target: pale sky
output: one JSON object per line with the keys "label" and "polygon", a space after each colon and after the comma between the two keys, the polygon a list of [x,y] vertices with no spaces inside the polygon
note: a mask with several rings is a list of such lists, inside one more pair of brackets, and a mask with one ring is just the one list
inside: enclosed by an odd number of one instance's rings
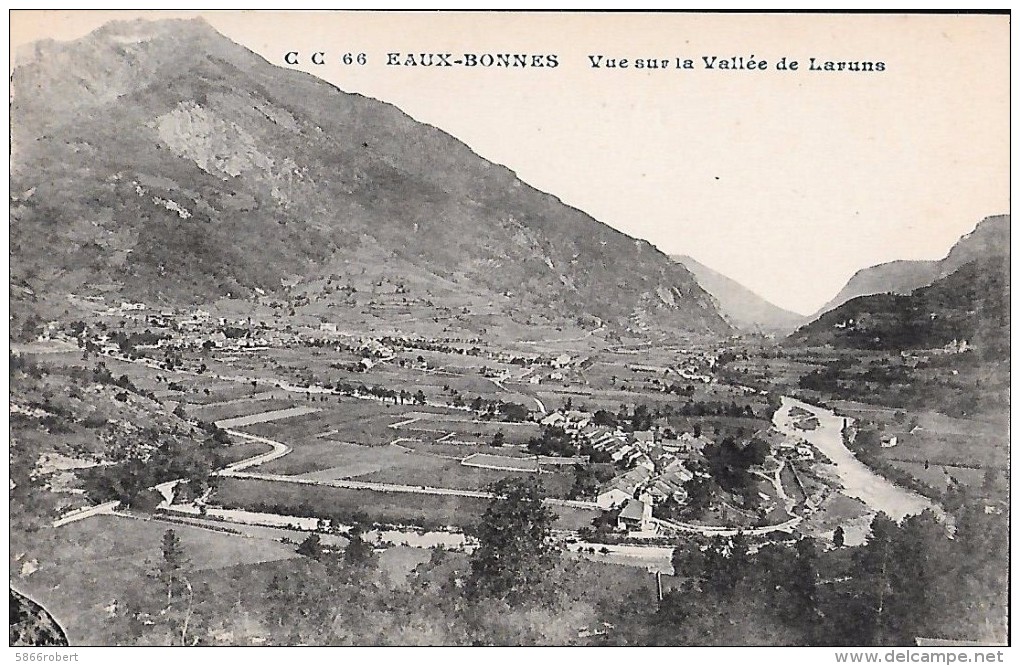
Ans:
{"label": "pale sky", "polygon": [[[466,142],[481,156],[512,168],[520,178],[634,237],[644,238],[669,254],[687,253],[786,308],[809,314],[831,298],[857,269],[890,260],[942,258],[954,241],[987,215],[1009,212],[1009,16],[788,15],[507,13],[439,14],[204,12],[205,19],[220,32],[280,66],[287,51],[301,51],[302,68],[347,90],[393,103],[418,120],[433,124]],[[389,67],[385,64],[388,52],[517,53],[558,55],[559,66],[551,69]],[[15,12],[11,14],[12,47],[44,37],[73,39],[114,18],[137,18],[142,12]],[[592,69],[589,54],[622,58],[693,58],[696,70]],[[807,72],[809,57],[825,60],[884,61],[886,72]],[[766,59],[765,72],[703,70],[701,56]],[[777,72],[775,62],[783,56],[802,62],[798,72]],[[368,64],[344,66],[339,59],[345,53],[366,53]],[[326,51],[327,64],[315,67],[307,59],[313,51]],[[148,12],[164,18],[198,13]]]}

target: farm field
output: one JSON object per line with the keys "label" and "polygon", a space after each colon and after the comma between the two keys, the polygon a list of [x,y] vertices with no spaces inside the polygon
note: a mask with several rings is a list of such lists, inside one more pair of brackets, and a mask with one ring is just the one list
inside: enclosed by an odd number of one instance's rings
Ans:
{"label": "farm field", "polygon": [[426,456],[409,454],[396,447],[386,446],[368,446],[351,443],[320,440],[293,444],[293,449],[289,454],[259,467],[258,471],[263,473],[300,476],[304,478],[324,480],[351,478],[390,467],[414,469],[415,465],[425,464],[434,457],[425,460]]}
{"label": "farm field", "polygon": [[[459,461],[393,446],[362,446],[354,444],[318,441],[295,446],[291,453],[257,468],[261,473],[291,475],[310,480],[323,481],[346,479],[379,483],[465,490],[484,490],[488,485],[505,477],[527,476],[536,472],[520,472],[465,465]],[[549,497],[565,497],[573,483],[572,469],[566,468],[538,475]],[[505,458],[508,465],[513,463],[514,458]]]}
{"label": "farm field", "polygon": [[483,445],[489,443],[497,433],[503,433],[506,444],[523,444],[541,434],[540,425],[532,423],[517,423],[494,421],[473,421],[465,419],[423,418],[412,422],[399,425],[396,429],[407,433],[407,437],[417,437],[425,439],[437,440],[445,437],[461,441],[473,441]]}
{"label": "farm field", "polygon": [[858,500],[846,496],[840,493],[831,493],[818,509],[806,516],[805,520],[798,526],[798,531],[804,534],[813,535],[831,532],[837,527],[842,526],[846,532],[847,543],[861,543],[867,535],[873,514],[866,505]]}
{"label": "farm field", "polygon": [[293,445],[319,437],[330,441],[345,442],[367,445],[384,445],[400,435],[388,426],[401,418],[400,408],[375,401],[344,398],[339,402],[312,402],[306,403],[322,410],[317,412],[294,417],[281,421],[260,423],[242,427],[245,432],[281,441]]}
{"label": "farm field", "polygon": [[[909,417],[917,419],[917,424],[921,429],[937,433],[989,437],[999,440],[1005,439],[1002,423],[976,419],[957,418],[931,411],[910,412]],[[891,426],[897,423],[896,417],[897,409],[858,402],[838,400],[831,402],[831,406],[840,414],[845,414],[849,416],[882,423]]]}
{"label": "farm field", "polygon": [[[214,498],[215,503],[225,507],[313,517],[340,517],[348,521],[359,519],[388,524],[411,524],[426,527],[440,527],[451,526],[467,529],[473,528],[481,518],[487,505],[487,499],[446,495],[382,492],[369,490],[299,485],[252,479],[227,478],[222,480]],[[556,529],[573,530],[588,526],[599,512],[592,510],[556,506],[552,507],[557,514]]]}
{"label": "farm field", "polygon": [[238,428],[263,423],[286,420],[319,412],[319,408],[303,405],[289,406],[280,409],[265,411],[221,420],[216,423],[223,428]]}
{"label": "farm field", "polygon": [[486,454],[518,458],[531,458],[534,456],[524,448],[508,446],[496,447],[486,445],[464,444],[452,442],[448,440],[440,442],[407,440],[401,440],[400,446],[424,453],[444,457],[450,457],[461,459],[473,454]]}
{"label": "farm field", "polygon": [[803,504],[807,498],[801,487],[791,466],[788,464],[783,466],[780,472],[780,477],[784,491],[797,505]]}
{"label": "farm field", "polygon": [[883,449],[878,453],[888,460],[899,460],[923,463],[927,461],[933,465],[946,465],[975,468],[988,466],[1004,469],[1008,468],[1009,454],[1007,442],[997,442],[981,438],[984,444],[975,446],[977,438],[969,435],[946,435],[921,431],[916,434],[897,434],[898,444],[888,449]]}
{"label": "farm field", "polygon": [[222,448],[219,451],[223,458],[224,464],[231,464],[266,453],[270,448],[264,443],[232,437],[230,445]]}
{"label": "farm field", "polygon": [[[449,488],[461,490],[484,490],[491,484],[504,478],[521,478],[529,476],[535,476],[535,472],[517,472],[464,465],[457,461],[411,454],[404,457],[409,458],[410,466],[404,467],[392,466],[357,476],[357,481],[422,486],[433,488]],[[567,472],[554,472],[538,474],[538,478],[544,489],[547,496],[565,498],[573,484],[573,476],[568,468]]]}
{"label": "farm field", "polygon": [[965,486],[980,487],[984,480],[984,472],[983,468],[962,467],[940,464],[929,464],[927,470],[923,462],[909,461],[887,458],[887,462],[894,467],[906,472],[929,487],[939,491],[946,491],[954,481]]}
{"label": "farm field", "polygon": [[224,419],[241,417],[259,413],[292,407],[297,403],[296,398],[287,396],[273,397],[271,393],[267,392],[253,398],[245,397],[220,403],[191,407],[189,411],[193,417],[209,422],[214,422]]}

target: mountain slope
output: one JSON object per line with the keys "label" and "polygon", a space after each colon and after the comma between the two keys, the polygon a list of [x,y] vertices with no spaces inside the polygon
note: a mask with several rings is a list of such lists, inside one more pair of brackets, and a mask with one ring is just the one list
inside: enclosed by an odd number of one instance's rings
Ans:
{"label": "mountain slope", "polygon": [[413,119],[391,105],[340,90],[308,74],[275,67],[198,21],[112,23],[73,43],[39,43],[28,51],[13,73],[11,212],[12,282],[42,292],[70,290],[82,284],[111,283],[121,295],[165,302],[204,302],[223,295],[246,297],[256,290],[279,293],[282,282],[299,283],[327,275],[351,276],[384,269],[386,279],[414,286],[442,284],[447,290],[501,300],[513,315],[626,324],[637,320],[664,330],[718,334],[730,329],[692,275],[646,242],[630,238],[520,181],[511,170],[485,161],[452,136]]}
{"label": "mountain slope", "polygon": [[789,333],[806,321],[806,317],[778,307],[732,279],[708,267],[687,255],[676,255],[671,258],[684,265],[695,277],[702,288],[715,298],[724,317],[738,328],[747,331],[758,331],[782,333]]}
{"label": "mountain slope", "polygon": [[985,360],[1009,358],[1010,302],[1009,257],[998,254],[973,260],[930,285],[916,289],[908,295],[878,294],[855,298],[824,314],[820,318],[796,331],[789,339],[793,343],[815,346],[826,344],[843,348],[897,350],[938,348],[965,341]]}
{"label": "mountain slope", "polygon": [[815,313],[814,318],[856,297],[881,293],[908,294],[915,289],[931,284],[939,278],[948,276],[964,265],[981,257],[1009,252],[1010,215],[999,215],[986,218],[979,223],[973,232],[962,237],[953,247],[948,255],[941,260],[923,261],[899,260],[878,265],[858,271],[832,300]]}

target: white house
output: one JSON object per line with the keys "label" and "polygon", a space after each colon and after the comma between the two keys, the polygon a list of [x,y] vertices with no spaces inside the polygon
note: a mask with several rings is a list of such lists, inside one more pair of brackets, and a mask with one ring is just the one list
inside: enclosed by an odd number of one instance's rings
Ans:
{"label": "white house", "polygon": [[616,449],[612,455],[613,462],[618,462],[636,450],[634,447],[628,444]]}
{"label": "white house", "polygon": [[553,367],[560,368],[566,367],[570,362],[572,357],[568,354],[561,354],[552,360],[551,364]]}
{"label": "white house", "polygon": [[795,450],[798,459],[806,461],[814,460],[814,454],[813,450],[809,447],[804,445],[798,445]]}
{"label": "white house", "polygon": [[630,499],[624,506],[618,518],[618,528],[633,531],[649,531],[652,527],[652,505],[651,498],[646,495],[642,495],[642,499]]}
{"label": "white house", "polygon": [[630,494],[619,488],[611,488],[599,494],[596,498],[596,504],[605,510],[621,504],[632,498]]}
{"label": "white house", "polygon": [[541,425],[552,426],[560,426],[564,424],[566,419],[563,415],[558,412],[552,412],[540,421]]}

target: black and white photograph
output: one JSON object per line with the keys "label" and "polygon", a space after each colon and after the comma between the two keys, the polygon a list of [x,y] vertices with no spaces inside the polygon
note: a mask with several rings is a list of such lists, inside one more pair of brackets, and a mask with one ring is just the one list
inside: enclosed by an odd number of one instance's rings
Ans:
{"label": "black and white photograph", "polygon": [[229,660],[237,647],[679,647],[649,654],[681,663],[688,648],[723,648],[747,663],[782,654],[785,663],[1002,663],[1010,648],[1010,12],[930,12],[38,10],[10,10],[9,315],[9,659],[33,661],[151,660],[170,647],[222,647],[164,656]]}

